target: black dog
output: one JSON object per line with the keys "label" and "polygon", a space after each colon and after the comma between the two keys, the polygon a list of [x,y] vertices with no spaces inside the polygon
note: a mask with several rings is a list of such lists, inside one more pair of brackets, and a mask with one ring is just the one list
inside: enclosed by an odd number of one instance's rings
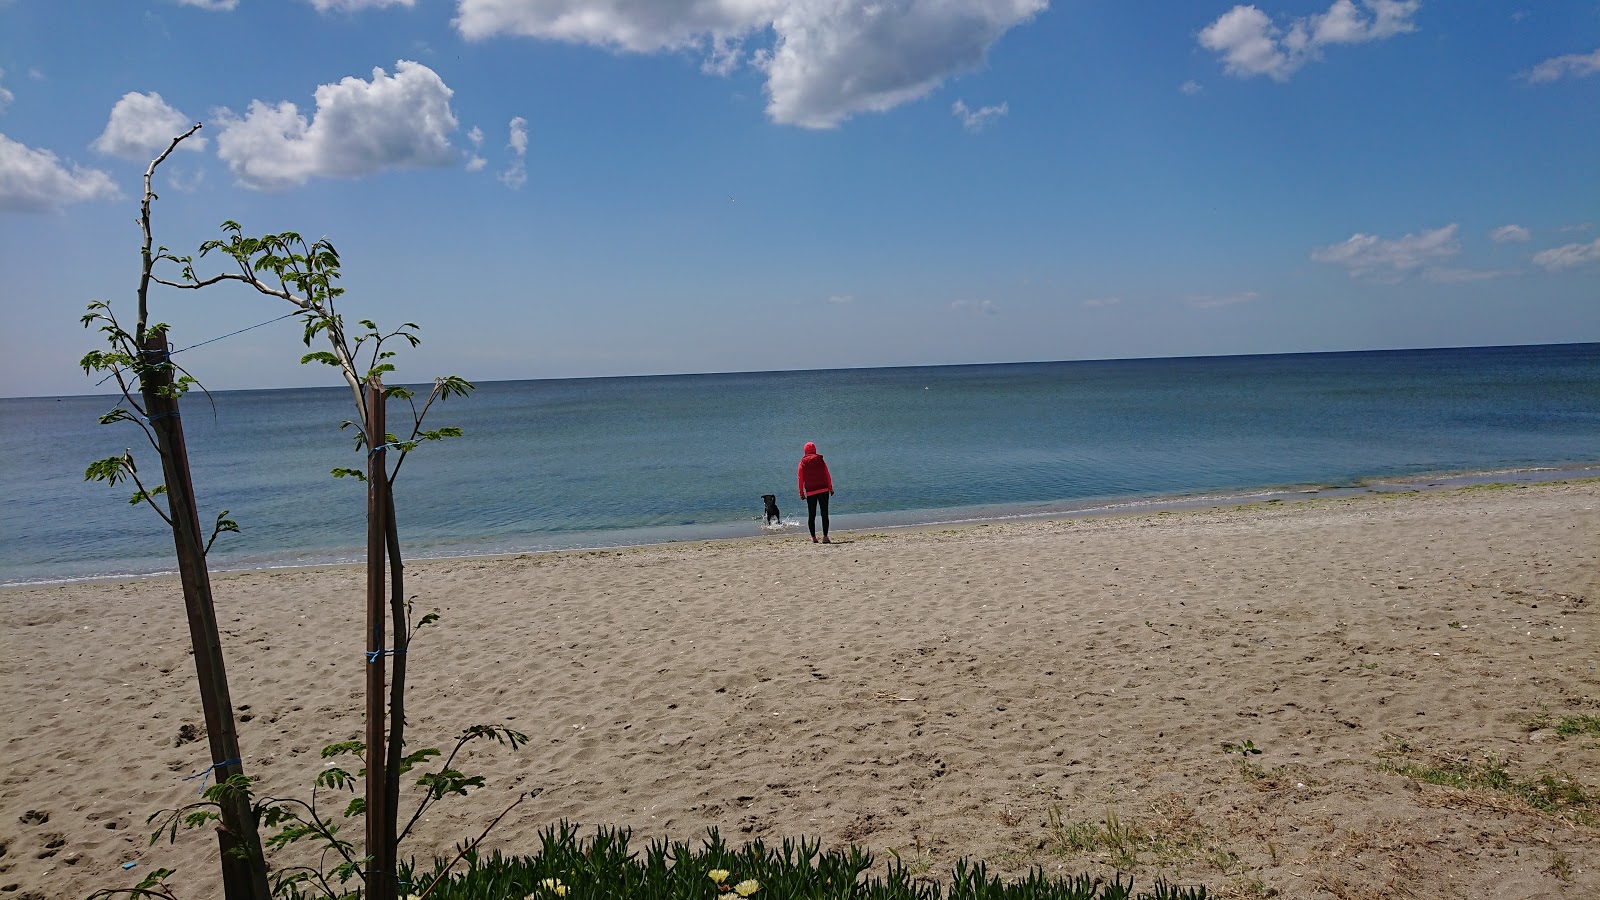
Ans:
{"label": "black dog", "polygon": [[776,519],[781,525],[781,515],[778,508],[775,495],[761,495],[765,508],[766,524],[771,525]]}

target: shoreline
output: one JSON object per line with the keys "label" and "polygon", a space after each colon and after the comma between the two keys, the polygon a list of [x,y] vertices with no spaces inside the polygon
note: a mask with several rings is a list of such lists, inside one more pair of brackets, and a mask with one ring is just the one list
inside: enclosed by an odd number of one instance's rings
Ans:
{"label": "shoreline", "polygon": [[[1446,491],[1458,486],[1487,483],[1501,477],[1512,483],[1532,484],[1600,479],[1600,462],[1558,466],[1537,466],[1423,473],[1402,478],[1379,476],[1360,477],[1347,484],[1272,485],[1195,494],[1099,498],[1082,501],[1050,501],[842,515],[834,515],[834,532],[960,527],[985,523],[1136,516],[1185,509],[1206,509],[1316,497],[1339,497],[1417,491]],[[804,519],[784,520],[778,529],[756,525],[760,534],[716,534],[711,536],[538,548],[431,554],[424,551],[405,558],[408,565],[425,561],[493,559],[533,554],[560,554],[709,542],[773,540],[804,535]],[[175,568],[162,571],[0,582],[0,596],[21,589],[59,585],[133,582],[178,576]],[[224,565],[211,570],[214,576],[258,572],[306,571],[364,565],[364,557],[340,560],[324,560],[232,567]],[[749,528],[754,520],[700,526],[709,532]],[[620,534],[644,529],[617,529]]]}
{"label": "shoreline", "polygon": [[[1566,724],[1600,720],[1600,480],[1367,494],[1113,516],[852,531],[825,548],[802,541],[717,541],[416,562],[406,569],[417,610],[443,613],[410,653],[409,733],[416,746],[440,746],[465,724],[505,722],[531,738],[519,752],[474,747],[456,762],[490,787],[430,812],[405,852],[425,859],[478,832],[518,791],[541,791],[491,833],[484,849],[526,853],[539,830],[558,820],[693,841],[714,827],[733,842],[803,836],[860,847],[940,878],[956,858],[985,861],[994,875],[1120,873],[1206,885],[1217,898],[1466,897],[1587,899],[1600,889],[1600,732],[1561,733]],[[159,865],[177,869],[180,894],[206,897],[215,886],[215,843],[199,832],[149,846],[145,815],[195,798],[191,775],[208,762],[182,610],[172,578],[26,587],[0,640],[0,766],[0,866],[19,897],[69,897],[130,883]],[[214,582],[246,770],[269,796],[301,796],[323,764],[317,748],[361,733],[362,566],[229,573]],[[1539,783],[1562,787],[1566,805],[1539,807],[1504,786]],[[1229,752],[1249,740],[1262,755]]]}

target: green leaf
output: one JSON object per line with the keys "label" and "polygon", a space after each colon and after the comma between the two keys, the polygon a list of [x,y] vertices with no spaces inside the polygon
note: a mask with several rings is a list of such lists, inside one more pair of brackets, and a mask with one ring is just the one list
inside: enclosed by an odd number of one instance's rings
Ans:
{"label": "green leaf", "polygon": [[359,481],[365,482],[367,480],[365,473],[358,469],[343,467],[336,467],[331,470],[331,474],[337,478],[352,477]]}
{"label": "green leaf", "polygon": [[320,362],[324,364],[336,367],[341,365],[339,358],[330,351],[316,351],[303,355],[300,361],[302,365],[312,362]]}
{"label": "green leaf", "polygon": [[110,457],[92,462],[85,470],[84,481],[104,481],[113,486],[137,471],[130,451],[126,450],[121,456]]}
{"label": "green leaf", "polygon": [[[166,488],[164,484],[161,484],[148,491],[142,490],[136,492],[130,497],[129,504],[136,505],[152,498],[167,493]],[[233,530],[237,531],[237,526]]]}
{"label": "green leaf", "polygon": [[321,751],[321,758],[325,759],[342,754],[361,755],[365,753],[366,745],[363,740],[350,740],[326,745]]}

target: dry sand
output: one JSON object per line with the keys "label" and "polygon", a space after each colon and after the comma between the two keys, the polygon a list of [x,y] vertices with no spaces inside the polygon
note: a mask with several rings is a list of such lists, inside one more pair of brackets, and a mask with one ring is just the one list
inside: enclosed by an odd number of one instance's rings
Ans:
{"label": "dry sand", "polygon": [[[419,746],[443,744],[463,724],[503,721],[529,734],[530,746],[470,753],[462,768],[487,775],[490,787],[433,813],[408,851],[426,857],[476,833],[521,790],[544,789],[492,832],[487,845],[529,852],[539,828],[560,819],[693,840],[714,825],[732,839],[817,835],[829,846],[852,841],[936,876],[963,855],[1005,874],[1126,870],[1205,884],[1222,896],[1600,898],[1600,827],[1534,808],[1505,791],[1424,784],[1394,769],[1500,766],[1516,781],[1572,778],[1591,799],[1600,793],[1600,736],[1556,734],[1563,718],[1600,715],[1600,484],[1594,481],[933,530],[843,534],[829,547],[798,537],[413,564],[408,571],[417,607],[443,613],[412,652],[411,734]],[[209,764],[204,741],[180,742],[201,720],[177,583],[164,579],[5,590],[0,661],[0,898],[77,898],[170,865],[185,899],[216,896],[214,840],[199,832],[148,848],[145,815],[195,798],[197,783],[179,779]],[[361,734],[362,569],[353,567],[222,575],[215,584],[247,769],[269,793],[305,796],[325,743]],[[1248,740],[1263,753],[1246,756],[1223,749]]]}

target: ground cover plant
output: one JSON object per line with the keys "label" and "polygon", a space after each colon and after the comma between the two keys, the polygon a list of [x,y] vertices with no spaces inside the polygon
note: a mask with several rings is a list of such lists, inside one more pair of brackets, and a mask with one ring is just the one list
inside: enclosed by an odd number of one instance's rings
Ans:
{"label": "ground cover plant", "polygon": [[855,846],[822,852],[818,842],[788,839],[773,847],[760,840],[729,847],[713,828],[698,848],[683,842],[652,841],[641,853],[630,849],[630,832],[602,826],[584,839],[577,825],[564,822],[541,831],[539,849],[530,855],[464,853],[465,866],[450,870],[453,860],[436,859],[431,870],[414,869],[402,874],[415,900],[598,900],[602,898],[635,898],[639,900],[780,900],[1083,900],[1205,900],[1206,888],[1173,885],[1160,880],[1143,889],[1119,875],[1109,880],[1097,877],[1051,878],[1036,869],[1023,879],[1008,882],[989,875],[983,864],[958,861],[945,879],[916,876],[893,860],[883,875],[867,875],[874,863],[874,855]]}

